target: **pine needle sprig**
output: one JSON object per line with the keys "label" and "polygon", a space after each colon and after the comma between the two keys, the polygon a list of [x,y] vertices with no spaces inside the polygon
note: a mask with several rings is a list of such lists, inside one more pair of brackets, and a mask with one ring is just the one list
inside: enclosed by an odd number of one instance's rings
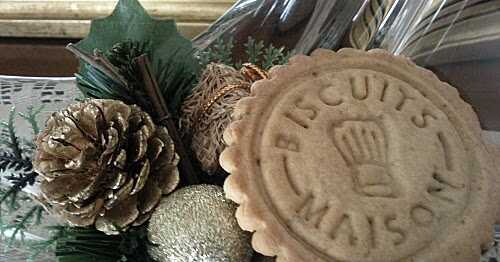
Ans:
{"label": "pine needle sprig", "polygon": [[[5,191],[0,193],[0,205],[6,203],[10,210],[14,210],[16,207],[18,193],[24,188],[29,185],[34,185],[37,175],[37,173],[33,171],[33,168],[30,156],[24,153],[15,129],[14,125],[16,113],[15,108],[12,108],[7,121],[1,123],[2,129],[1,143],[4,147],[0,147],[0,172],[9,171],[13,173],[5,177],[11,183]],[[27,118],[36,122],[37,110],[28,110],[28,111],[25,115]]]}
{"label": "pine needle sprig", "polygon": [[[243,57],[244,61],[254,64],[266,70],[270,69],[272,66],[286,64],[292,53],[293,52],[285,50],[285,47],[276,48],[271,44],[266,46],[262,40],[258,41],[251,37],[250,36],[245,44],[244,43],[246,57]],[[232,53],[234,46],[234,42],[232,38],[225,41],[221,39],[216,40],[213,46],[197,53],[199,64],[204,68],[210,63],[222,63],[233,67],[237,69],[241,68],[243,63],[240,61],[234,61]]]}
{"label": "pine needle sprig", "polygon": [[234,46],[233,38],[232,37],[225,41],[221,38],[220,38],[216,40],[211,53],[213,54],[212,61],[219,63],[227,64],[231,64],[232,62],[232,53]]}
{"label": "pine needle sprig", "polygon": [[44,212],[44,208],[40,205],[36,205],[29,209],[23,216],[18,216],[15,222],[11,224],[0,224],[0,232],[3,236],[7,238],[7,247],[11,247],[19,237],[23,243],[24,240],[25,232],[31,224],[37,224],[41,219],[42,213]]}
{"label": "pine needle sprig", "polygon": [[109,61],[121,71],[119,72],[126,77],[133,77],[128,81],[139,81],[139,79],[135,74],[137,70],[136,66],[132,62],[135,58],[143,54],[149,53],[151,49],[150,42],[140,42],[127,40],[116,44],[109,50],[105,54]]}
{"label": "pine needle sprig", "polygon": [[37,118],[43,110],[45,106],[46,105],[42,105],[36,108],[31,105],[27,107],[27,109],[26,113],[21,113],[20,111],[19,116],[20,116],[26,121],[30,124],[33,134],[34,137],[36,137],[40,131],[40,129],[38,123]]}
{"label": "pine needle sprig", "polygon": [[254,64],[258,64],[260,60],[260,57],[263,53],[264,46],[264,42],[262,40],[260,41],[256,41],[253,37],[249,37],[247,41],[244,45],[246,49],[245,52],[247,54],[248,58],[248,62]]}
{"label": "pine needle sprig", "polygon": [[[16,133],[14,125],[16,114],[14,107],[10,112],[10,113],[7,121],[1,123],[2,131],[0,150],[0,172],[9,172],[10,174],[3,177],[11,183],[0,194],[0,207],[5,204],[11,210],[15,210],[17,206],[17,196],[26,186],[34,184],[38,175],[33,169],[31,158],[32,156],[29,151],[24,150]],[[18,114],[32,125],[33,133],[37,132],[37,122],[36,118],[43,108],[37,108],[31,107],[23,114]]]}
{"label": "pine needle sprig", "polygon": [[107,235],[93,228],[73,227],[66,225],[56,225],[47,227],[50,233],[48,240],[37,241],[27,244],[31,252],[28,261],[34,261],[41,253],[48,252],[53,252],[59,262],[99,261],[106,262],[133,261],[129,259],[125,259],[121,248],[121,244],[123,237],[116,235]]}
{"label": "pine needle sprig", "polygon": [[106,51],[105,54],[110,63],[117,68],[119,73],[124,77],[128,84],[125,91],[127,92],[130,99],[125,102],[128,104],[137,104],[150,113],[152,113],[152,106],[142,86],[142,78],[139,72],[139,69],[137,65],[134,61],[134,59],[144,54],[148,54],[151,50],[149,42],[139,42],[128,40],[125,41],[115,44],[111,49]]}
{"label": "pine needle sprig", "polygon": [[17,156],[12,153],[3,151],[0,151],[0,172],[7,171],[5,170],[10,170],[20,172],[27,172],[32,170],[32,165],[31,160],[27,157],[17,158]]}
{"label": "pine needle sprig", "polygon": [[1,193],[0,198],[0,205],[7,203],[7,205],[10,210],[16,210],[17,197],[19,193],[24,188],[29,185],[33,185],[35,182],[38,175],[36,172],[27,172],[25,173],[20,173],[13,175],[7,176],[6,179],[10,180],[11,184],[6,191]]}
{"label": "pine needle sprig", "polygon": [[84,64],[83,67],[86,74],[75,74],[76,79],[78,84],[78,87],[85,97],[89,98],[110,99],[116,99],[121,100],[125,102],[133,100],[132,97],[125,92],[126,88],[125,85],[107,77],[105,74],[96,68],[88,64]]}
{"label": "pine needle sprig", "polygon": [[92,228],[71,227],[65,226],[60,226],[52,228],[56,233],[45,245],[49,246],[55,242],[55,254],[59,262],[80,261],[95,261],[112,262],[119,261],[122,257],[121,253],[119,249],[121,238],[120,236],[110,235],[105,234]]}
{"label": "pine needle sprig", "polygon": [[5,190],[1,192],[0,199],[0,205],[6,205],[10,213],[18,208],[18,200],[17,198],[20,191],[18,189],[11,186],[12,187],[9,187]]}
{"label": "pine needle sprig", "polygon": [[227,40],[220,38],[215,41],[213,46],[202,52],[198,53],[198,60],[201,67],[204,68],[210,63],[220,63],[228,65],[233,65],[233,55],[234,41],[232,37]]}
{"label": "pine needle sprig", "polygon": [[53,251],[56,247],[57,241],[63,235],[60,235],[60,232],[55,230],[54,228],[59,227],[63,227],[61,226],[56,226],[52,227],[49,227],[50,231],[51,231],[51,235],[49,239],[42,241],[36,241],[28,245],[29,251],[30,249],[30,254],[27,260],[27,262],[35,262],[39,255],[45,252]]}
{"label": "pine needle sprig", "polygon": [[146,226],[135,227],[118,235],[107,235],[92,228],[73,227],[60,225],[49,227],[52,236],[47,240],[39,241],[29,246],[33,252],[31,258],[34,259],[39,254],[50,250],[54,251],[59,262],[91,261],[108,262],[124,261],[139,262],[154,262],[147,252],[148,247],[151,243],[147,238],[147,231]]}
{"label": "pine needle sprig", "polygon": [[4,145],[11,150],[13,155],[18,159],[22,159],[22,150],[20,146],[19,139],[16,134],[14,124],[16,113],[15,109],[14,107],[10,110],[8,119],[6,122],[2,122],[1,121],[0,126],[2,129],[0,136],[0,144]]}
{"label": "pine needle sprig", "polygon": [[[148,43],[135,42],[128,40],[123,42],[118,43],[105,53],[106,58],[108,59],[111,64],[117,68],[119,73],[127,80],[128,86],[128,91],[133,99],[147,96],[141,89],[142,79],[139,73],[139,69],[134,61],[135,58],[143,54],[147,54],[150,49]],[[144,101],[140,102],[143,103]]]}
{"label": "pine needle sprig", "polygon": [[[276,61],[275,65],[283,65],[287,64],[289,60],[292,56],[294,54],[293,50],[286,51],[284,49],[282,55],[279,56],[277,61]],[[281,47],[280,50],[282,50]]]}
{"label": "pine needle sprig", "polygon": [[[18,190],[19,191],[29,185],[33,185],[36,181],[36,178],[38,174],[35,172],[22,172],[24,173],[19,173],[10,175],[5,177],[8,180],[12,183],[11,187]],[[1,204],[1,199],[0,202]]]}
{"label": "pine needle sprig", "polygon": [[270,45],[266,48],[265,48],[263,52],[261,61],[261,65],[264,70],[268,70],[273,66],[275,65],[287,63],[290,56],[290,52],[285,52],[284,47],[278,48],[277,48],[272,45]]}

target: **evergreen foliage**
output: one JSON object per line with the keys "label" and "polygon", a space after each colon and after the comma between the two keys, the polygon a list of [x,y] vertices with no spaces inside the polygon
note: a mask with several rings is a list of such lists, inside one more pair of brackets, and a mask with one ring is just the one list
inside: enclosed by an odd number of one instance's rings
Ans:
{"label": "evergreen foliage", "polygon": [[[2,129],[0,135],[0,172],[6,175],[0,178],[7,180],[8,186],[0,190],[0,211],[5,211],[5,207],[8,212],[15,212],[19,206],[19,201],[18,197],[20,193],[26,186],[34,184],[37,176],[37,172],[34,172],[31,160],[32,155],[31,151],[26,152],[18,136],[14,125],[17,114],[14,108],[12,108],[6,121],[0,123]],[[3,221],[0,213],[0,232],[3,238],[6,238],[7,247],[11,247],[16,239],[23,239],[25,230],[30,226],[35,224],[39,224],[44,210],[41,205],[35,205],[25,213],[16,214],[16,221]],[[29,107],[26,113],[18,114],[30,124],[35,136],[39,131],[37,123],[37,116],[41,113],[42,108]],[[30,144],[28,148],[33,147]]]}
{"label": "evergreen foliage", "polygon": [[233,53],[234,43],[232,38],[226,41],[221,39],[217,39],[212,47],[210,47],[203,51],[199,52],[198,57],[200,65],[204,68],[208,63],[220,63],[232,66],[237,69],[241,68],[243,62],[248,62],[256,65],[265,70],[269,70],[272,66],[286,64],[292,53],[291,51],[286,51],[284,47],[277,48],[271,44],[266,46],[263,41],[257,41],[250,36],[245,44],[244,43],[246,57],[246,61],[234,61],[232,53]]}

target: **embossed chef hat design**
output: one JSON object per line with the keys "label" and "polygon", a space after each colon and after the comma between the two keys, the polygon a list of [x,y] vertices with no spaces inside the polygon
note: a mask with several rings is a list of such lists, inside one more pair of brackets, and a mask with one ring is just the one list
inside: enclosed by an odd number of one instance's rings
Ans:
{"label": "embossed chef hat design", "polygon": [[351,168],[353,181],[355,186],[354,190],[358,193],[364,196],[375,197],[395,197],[396,193],[394,182],[387,164],[387,151],[388,145],[384,130],[380,122],[373,120],[346,120],[333,125],[333,141],[340,154],[349,168]]}

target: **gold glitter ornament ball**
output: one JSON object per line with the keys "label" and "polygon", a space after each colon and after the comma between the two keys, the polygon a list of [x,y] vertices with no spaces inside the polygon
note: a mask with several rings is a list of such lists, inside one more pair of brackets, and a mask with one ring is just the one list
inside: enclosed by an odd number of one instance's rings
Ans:
{"label": "gold glitter ornament ball", "polygon": [[240,229],[234,216],[236,205],[229,200],[225,199],[223,190],[220,186],[208,185],[196,185],[181,189],[162,199],[158,207],[151,217],[148,229],[148,237],[155,245],[150,245],[150,255],[159,262],[175,261],[232,262],[243,262],[250,261],[253,253],[250,243],[250,235]]}

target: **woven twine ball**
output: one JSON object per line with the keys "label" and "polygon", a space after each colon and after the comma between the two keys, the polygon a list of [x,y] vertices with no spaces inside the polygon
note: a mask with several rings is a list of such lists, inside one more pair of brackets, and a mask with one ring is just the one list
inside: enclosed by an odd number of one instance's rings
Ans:
{"label": "woven twine ball", "polygon": [[186,99],[181,108],[180,130],[181,130],[183,137],[191,140],[191,149],[201,165],[202,170],[209,174],[213,174],[219,171],[218,157],[226,146],[223,141],[223,132],[232,120],[232,113],[236,104],[240,99],[249,95],[251,83],[241,72],[229,66],[213,63],[208,65],[203,73],[198,85],[194,89],[192,94]]}
{"label": "woven twine ball", "polygon": [[208,185],[196,185],[181,189],[162,199],[157,209],[152,216],[148,228],[148,237],[155,245],[150,245],[149,254],[159,262],[175,261],[222,262],[243,262],[250,261],[253,253],[250,243],[250,235],[239,228],[235,217],[236,205],[229,200],[225,199],[223,190],[220,186]]}

